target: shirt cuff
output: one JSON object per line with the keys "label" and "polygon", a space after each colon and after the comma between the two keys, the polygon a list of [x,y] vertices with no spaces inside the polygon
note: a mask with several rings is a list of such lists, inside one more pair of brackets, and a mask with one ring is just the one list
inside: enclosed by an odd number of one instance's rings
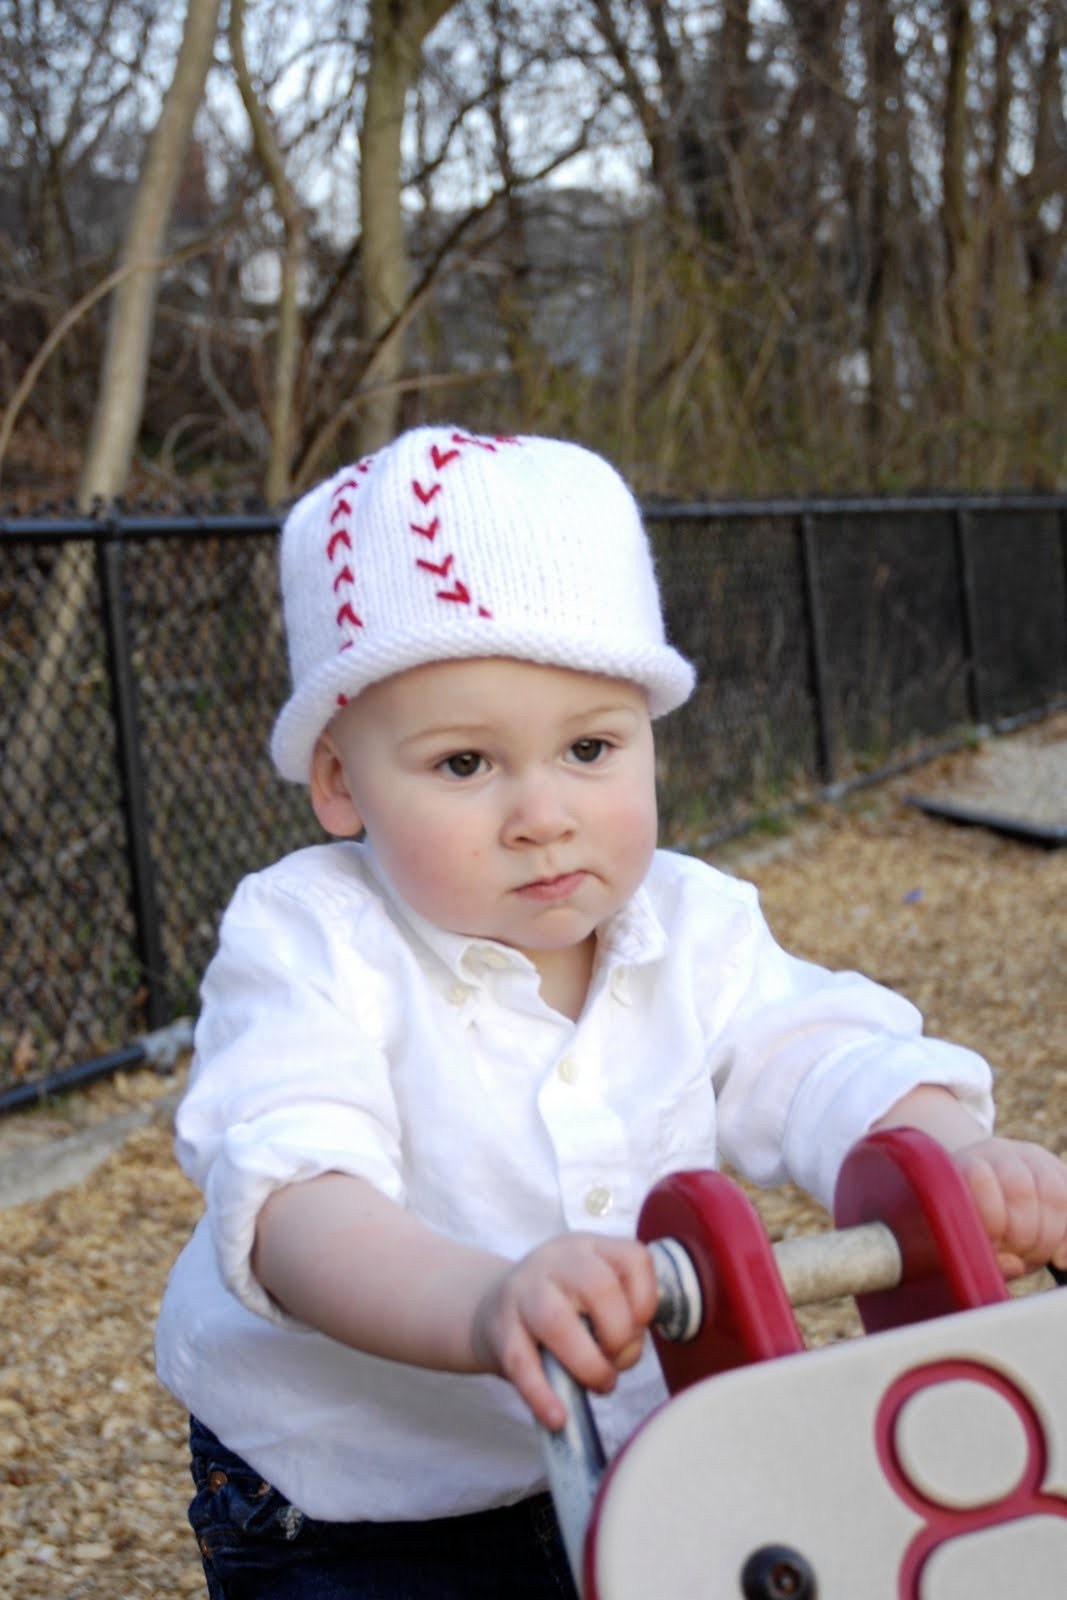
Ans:
{"label": "shirt cuff", "polygon": [[791,1177],[831,1211],[837,1175],[850,1148],[869,1131],[873,1124],[911,1091],[922,1086],[942,1087],[953,1093],[987,1133],[993,1129],[992,1069],[980,1055],[962,1046],[926,1037],[914,1040],[877,1040],[858,1050],[854,1047],[828,1058],[811,1073],[793,1103],[785,1129],[783,1156]]}
{"label": "shirt cuff", "polygon": [[269,1196],[278,1189],[334,1171],[362,1179],[401,1205],[406,1197],[397,1154],[382,1126],[359,1109],[331,1107],[324,1123],[323,1107],[301,1119],[290,1109],[228,1128],[205,1185],[206,1203],[221,1275],[228,1289],[250,1310],[280,1325],[302,1327],[306,1324],[284,1311],[257,1280],[251,1262],[259,1213]]}

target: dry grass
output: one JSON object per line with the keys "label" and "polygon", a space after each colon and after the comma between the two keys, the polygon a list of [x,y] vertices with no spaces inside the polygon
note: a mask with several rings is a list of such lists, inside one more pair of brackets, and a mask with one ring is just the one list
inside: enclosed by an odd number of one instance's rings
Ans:
{"label": "dry grass", "polygon": [[[198,1214],[199,1198],[174,1167],[165,1113],[130,1136],[121,1149],[79,1186],[4,1212],[0,1293],[0,1592],[28,1600],[202,1595],[198,1561],[183,1518],[188,1486],[183,1417],[152,1377],[152,1327],[167,1270]],[[834,966],[857,966],[911,996],[927,1013],[929,1028],[983,1050],[996,1064],[1003,1131],[1040,1140],[1067,1155],[1067,1063],[1063,1056],[1067,851],[1044,852],[979,829],[954,828],[904,807],[900,782],[839,813],[826,812],[773,845],[719,851],[717,861],[760,884],[770,921],[787,946]],[[39,1142],[43,1161],[55,1136],[167,1089],[148,1073],[92,1090],[46,1115],[20,1118],[0,1128],[0,1152]],[[764,1217],[773,1235],[820,1224],[818,1209],[787,1190],[760,1198]],[[812,1338],[831,1339],[853,1331],[850,1307],[838,1304],[806,1317]],[[975,757],[960,757],[922,774],[922,788],[964,778]]]}

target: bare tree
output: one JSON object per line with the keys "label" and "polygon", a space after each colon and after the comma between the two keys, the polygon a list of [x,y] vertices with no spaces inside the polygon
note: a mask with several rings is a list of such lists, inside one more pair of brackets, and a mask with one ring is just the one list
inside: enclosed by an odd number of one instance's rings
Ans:
{"label": "bare tree", "polygon": [[230,50],[239,90],[250,123],[255,153],[269,184],[284,229],[270,406],[270,450],[265,487],[267,503],[278,504],[288,496],[295,435],[295,403],[301,339],[299,290],[306,259],[307,233],[305,210],[287,174],[283,154],[268,110],[264,107],[254,87],[245,54],[244,37],[245,0],[230,0],[229,27]]}
{"label": "bare tree", "polygon": [[[741,0],[278,0],[269,11],[236,0],[231,9],[233,75],[211,74],[201,125],[215,195],[237,221],[231,243],[194,272],[172,272],[153,301],[160,239],[120,258],[124,295],[141,296],[153,342],[142,437],[170,482],[199,464],[281,501],[352,448],[372,448],[465,382],[471,411],[583,434],[623,453],[644,488],[667,491],[892,486],[909,481],[1049,481],[1062,471],[1062,279],[1067,231],[1063,0],[784,0],[776,8]],[[133,99],[121,88],[115,35],[69,79],[82,105],[33,98],[30,44],[18,42],[19,67],[0,62],[0,132],[8,94],[25,129],[36,115],[58,151],[59,178],[48,188],[49,141],[37,134],[24,163],[42,200],[12,224],[13,167],[0,155],[0,232],[37,230],[0,295],[0,448],[18,407],[74,418],[100,322],[87,297],[114,262],[82,225],[87,196],[108,180],[116,203],[128,193]],[[113,26],[148,61],[150,0],[86,0],[90,31]],[[112,356],[97,410],[98,431],[130,365],[118,361],[116,294]],[[251,291],[255,264],[278,269],[278,292]],[[252,137],[234,139],[235,84],[240,87]],[[128,139],[120,159],[93,138],[97,126]],[[87,465],[86,493],[107,493],[108,479]],[[74,0],[58,0],[54,12],[75,32]],[[129,460],[122,424],[106,440]]]}
{"label": "bare tree", "polygon": [[120,262],[132,269],[115,290],[105,355],[79,498],[83,505],[118,494],[126,482],[141,415],[165,233],[212,58],[222,0],[189,0],[174,77],[148,145]]}
{"label": "bare tree", "polygon": [[[120,493],[126,481],[142,407],[161,250],[167,222],[211,58],[221,0],[191,0],[174,78],[149,146],[116,279],[114,303],[97,409],[81,484],[80,503],[87,508],[97,496],[108,500]],[[61,675],[61,665],[69,643],[81,623],[92,572],[89,549],[80,543],[65,544],[51,579],[49,607],[52,620],[41,641],[40,654],[9,740],[2,777],[7,801],[18,803],[11,786],[25,767],[27,753],[36,741],[38,760],[47,760],[47,739],[42,750],[42,729],[49,727],[45,713]]]}
{"label": "bare tree", "polygon": [[402,203],[403,173],[402,139],[408,98],[418,72],[422,46],[430,31],[448,11],[454,0],[370,0],[371,47],[361,134],[360,207],[363,244],[361,332],[365,345],[377,348],[375,383],[364,399],[359,416],[360,447],[366,453],[386,443],[396,431],[400,397],[394,385],[403,368],[404,309],[408,292],[409,269]]}
{"label": "bare tree", "polygon": [[[0,337],[10,350],[13,363],[21,365],[92,288],[117,234],[121,187],[121,152],[140,113],[138,104],[158,32],[145,0],[89,0],[82,6],[59,0],[52,6],[17,5],[6,8],[0,57],[0,240],[7,242],[0,304],[9,307]],[[94,351],[92,319],[79,325],[76,338],[63,343],[38,384],[32,402],[51,437],[60,442],[69,423],[80,424]],[[121,65],[114,59],[113,34],[118,30],[125,41]]]}

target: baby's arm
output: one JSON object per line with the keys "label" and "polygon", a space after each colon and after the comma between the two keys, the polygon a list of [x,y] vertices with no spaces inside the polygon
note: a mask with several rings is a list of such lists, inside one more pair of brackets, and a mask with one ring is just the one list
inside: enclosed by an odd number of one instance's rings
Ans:
{"label": "baby's arm", "polygon": [[635,1364],[657,1301],[651,1256],[637,1241],[582,1234],[564,1235],[547,1241],[517,1263],[444,1238],[362,1179],[335,1172],[274,1191],[259,1214],[253,1265],[258,1280],[285,1310],[337,1340],[372,1354],[437,1370],[496,1373],[512,1381],[539,1421],[552,1428],[562,1427],[566,1412],[545,1378],[538,1347],[546,1346],[585,1387],[604,1393],[613,1387],[617,1372]]}
{"label": "baby's arm", "polygon": [[923,1130],[947,1148],[963,1174],[1006,1276],[1015,1277],[1051,1262],[1060,1269],[1067,1268],[1067,1164],[1038,1144],[988,1135],[952,1093],[939,1087],[923,1086],[908,1093],[875,1124],[875,1128],[910,1126]]}

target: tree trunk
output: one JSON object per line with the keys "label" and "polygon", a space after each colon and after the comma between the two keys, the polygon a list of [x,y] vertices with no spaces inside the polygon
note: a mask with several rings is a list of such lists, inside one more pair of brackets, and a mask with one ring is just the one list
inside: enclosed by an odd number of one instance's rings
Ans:
{"label": "tree trunk", "polygon": [[361,135],[360,197],[363,281],[360,332],[368,353],[375,353],[375,380],[361,408],[358,432],[360,452],[367,453],[388,443],[397,431],[400,399],[396,384],[403,368],[403,313],[408,287],[408,257],[402,207],[402,138],[408,93],[413,84],[421,61],[421,46],[430,31],[449,9],[454,0],[370,0],[371,52]]}
{"label": "tree trunk", "polygon": [[[967,191],[966,165],[968,137],[967,86],[973,31],[969,0],[949,0],[946,17],[948,52],[942,155],[942,227],[946,256],[944,300],[947,341],[946,362],[949,429],[957,435],[969,411],[973,356],[973,324],[975,273],[974,218]],[[964,462],[957,444],[956,459],[946,465],[958,476]]]}
{"label": "tree trunk", "polygon": [[218,28],[221,0],[189,0],[181,45],[173,79],[148,146],[123,247],[121,264],[136,268],[118,285],[113,302],[99,392],[79,494],[80,505],[87,507],[95,498],[111,499],[121,492],[127,480],[137,433],[141,421],[163,241],[203,92]]}
{"label": "tree trunk", "polygon": [[295,429],[295,391],[301,344],[301,322],[299,290],[306,249],[307,230],[303,210],[286,174],[284,160],[271,121],[255,93],[245,56],[243,36],[245,0],[230,0],[229,35],[231,52],[240,93],[250,123],[256,155],[272,190],[284,230],[269,427],[270,450],[264,490],[269,505],[277,505],[289,497]]}
{"label": "tree trunk", "polygon": [[[148,146],[122,254],[94,420],[79,493],[79,505],[87,510],[95,499],[113,500],[126,484],[142,410],[162,247],[167,224],[211,60],[221,0],[190,0],[173,81]],[[4,799],[2,826],[17,828],[25,802],[25,773],[31,760],[42,772],[50,757],[49,707],[60,682],[61,666],[72,638],[83,622],[94,569],[91,549],[84,543],[66,543],[56,563],[43,613],[52,617],[38,644],[39,657],[6,748],[1,780]]]}
{"label": "tree trunk", "polygon": [[889,106],[893,77],[891,59],[895,46],[892,15],[881,0],[876,0],[868,9],[865,21],[869,106],[873,121],[867,233],[867,278],[865,300],[865,340],[868,365],[868,382],[865,415],[865,437],[869,478],[878,483],[887,423],[895,406],[894,365],[888,325],[891,238],[890,147]]}

